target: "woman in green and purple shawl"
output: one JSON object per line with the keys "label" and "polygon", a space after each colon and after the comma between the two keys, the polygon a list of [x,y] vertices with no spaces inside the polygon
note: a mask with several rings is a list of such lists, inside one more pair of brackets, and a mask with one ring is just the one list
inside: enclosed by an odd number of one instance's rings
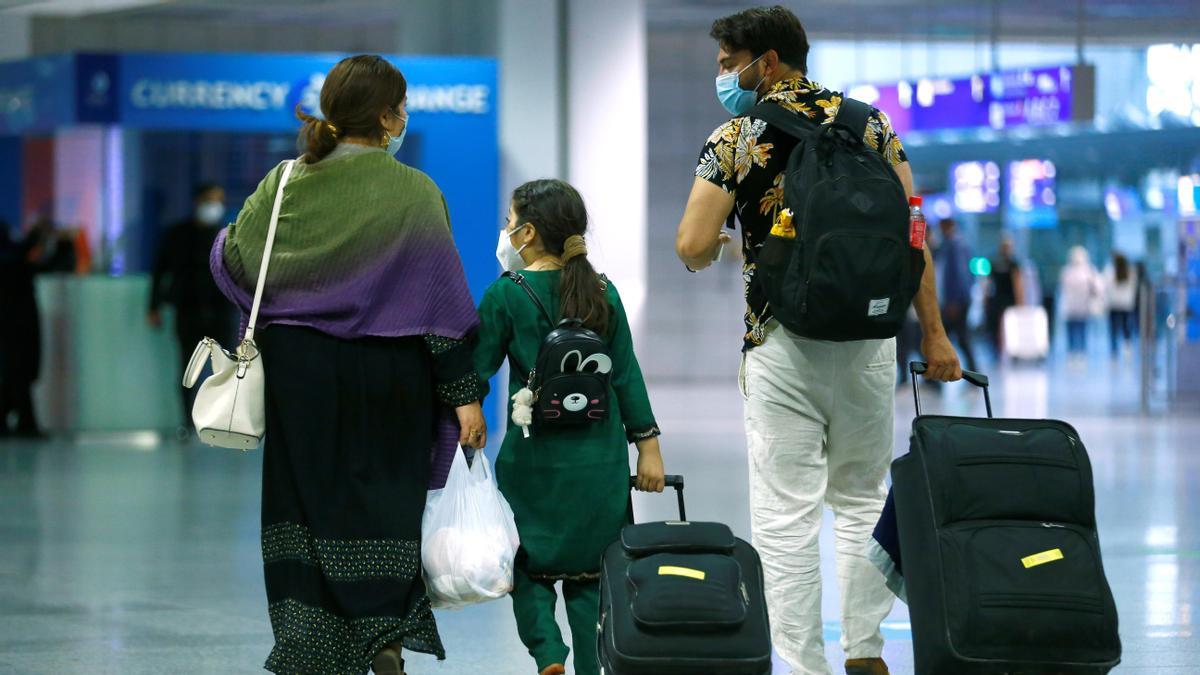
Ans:
{"label": "woman in green and purple shawl", "polygon": [[[421,576],[420,533],[427,488],[443,482],[456,445],[483,447],[487,437],[479,404],[484,390],[474,371],[465,340],[479,323],[451,234],[443,195],[428,176],[393,159],[407,126],[405,77],[379,56],[358,56],[341,61],[329,72],[319,97],[324,120],[302,114],[301,141],[306,150],[285,186],[276,238],[258,322],[266,379],[267,428],[263,469],[262,544],[269,613],[276,642],[265,667],[275,673],[402,673],[401,649],[445,656]],[[250,305],[282,165],[270,172],[214,246],[210,264],[220,289],[246,313]]]}

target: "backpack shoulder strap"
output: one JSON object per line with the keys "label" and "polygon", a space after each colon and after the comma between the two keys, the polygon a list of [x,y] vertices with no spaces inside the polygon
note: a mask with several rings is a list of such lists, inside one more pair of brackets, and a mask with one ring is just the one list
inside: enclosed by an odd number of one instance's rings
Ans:
{"label": "backpack shoulder strap", "polygon": [[[502,276],[512,281],[522,288],[538,309],[543,316],[549,319],[549,315],[544,305],[538,297],[523,275],[517,272],[506,271]],[[522,373],[521,380],[526,382],[532,375],[532,370],[522,363],[515,354],[510,349],[507,355],[513,367],[518,371]],[[554,326],[552,320],[550,325]]]}
{"label": "backpack shoulder strap", "polygon": [[840,106],[834,122],[850,129],[856,139],[862,141],[865,135],[867,125],[873,110],[868,104],[851,98],[844,97]]}
{"label": "backpack shoulder strap", "polygon": [[507,271],[503,276],[515,282],[518,286],[522,288],[538,309],[541,315],[550,323],[551,327],[555,326],[555,322],[549,313],[547,309],[532,287],[528,283],[524,276],[517,272]]}
{"label": "backpack shoulder strap", "polygon": [[800,139],[808,135],[819,126],[805,115],[789,111],[778,104],[770,101],[765,101],[758,104],[745,114],[746,116],[761,119],[792,137]]}

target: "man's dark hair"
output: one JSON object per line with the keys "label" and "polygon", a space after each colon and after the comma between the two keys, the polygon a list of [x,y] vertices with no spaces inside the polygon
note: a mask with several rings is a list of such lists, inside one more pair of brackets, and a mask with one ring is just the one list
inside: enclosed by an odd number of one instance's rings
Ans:
{"label": "man's dark hair", "polygon": [[210,191],[218,189],[223,189],[222,185],[216,182],[209,181],[207,182],[202,182],[194,187],[192,193],[193,201],[198,201],[206,195]]}
{"label": "man's dark hair", "polygon": [[729,53],[748,49],[756,58],[774,48],[782,62],[807,74],[807,60],[810,48],[805,29],[793,12],[781,5],[770,7],[751,8],[719,19],[713,23],[710,35]]}

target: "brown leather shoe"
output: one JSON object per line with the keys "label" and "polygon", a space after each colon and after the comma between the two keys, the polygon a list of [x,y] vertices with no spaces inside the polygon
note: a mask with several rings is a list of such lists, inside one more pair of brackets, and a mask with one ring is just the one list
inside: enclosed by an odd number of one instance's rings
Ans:
{"label": "brown leather shoe", "polygon": [[880,658],[865,658],[863,659],[850,659],[845,662],[845,671],[847,675],[889,675],[889,671],[885,662]]}
{"label": "brown leather shoe", "polygon": [[404,670],[404,662],[401,656],[401,651],[397,645],[390,645],[382,650],[374,657],[372,665],[372,672],[376,675],[405,675]]}
{"label": "brown leather shoe", "polygon": [[540,675],[565,675],[566,670],[564,664],[552,664],[541,671]]}

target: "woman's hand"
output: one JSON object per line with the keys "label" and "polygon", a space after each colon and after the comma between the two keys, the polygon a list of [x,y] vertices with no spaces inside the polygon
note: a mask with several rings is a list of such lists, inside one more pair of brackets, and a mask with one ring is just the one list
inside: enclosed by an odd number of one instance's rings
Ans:
{"label": "woman's hand", "polygon": [[457,407],[455,411],[460,428],[459,444],[464,447],[477,449],[484,448],[487,442],[487,429],[480,402],[477,401],[466,405]]}
{"label": "woman's hand", "polygon": [[637,442],[639,454],[637,465],[637,474],[636,489],[645,492],[663,492],[665,485],[665,473],[657,436]]}

